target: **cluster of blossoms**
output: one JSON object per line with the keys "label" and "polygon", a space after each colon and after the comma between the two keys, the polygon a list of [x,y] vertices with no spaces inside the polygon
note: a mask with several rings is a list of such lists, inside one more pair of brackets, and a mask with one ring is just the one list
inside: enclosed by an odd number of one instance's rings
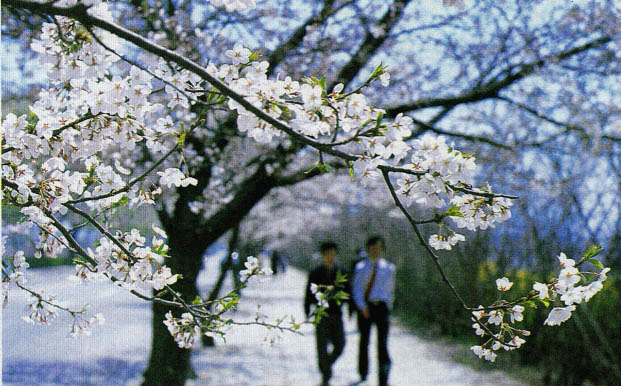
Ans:
{"label": "cluster of blossoms", "polygon": [[[507,351],[517,349],[527,341],[522,337],[531,335],[529,331],[513,327],[514,323],[522,321],[524,317],[525,306],[534,307],[537,300],[547,307],[553,302],[563,302],[566,307],[553,307],[544,322],[545,325],[553,326],[558,325],[568,320],[575,309],[575,304],[588,301],[603,288],[603,282],[611,268],[603,268],[598,260],[590,258],[590,250],[578,264],[572,259],[567,258],[563,252],[558,257],[561,269],[558,277],[547,284],[537,282],[533,284],[533,290],[528,297],[522,298],[518,302],[510,303],[500,301],[487,308],[480,306],[473,313],[473,328],[477,336],[483,337],[493,335],[482,345],[476,345],[471,347],[472,352],[479,357],[494,362],[497,356],[496,352],[501,348]],[[602,269],[599,273],[591,272],[580,272],[576,266],[587,260]],[[507,277],[496,279],[497,290],[501,292],[508,292],[514,284]],[[588,280],[587,276],[593,276],[595,280]],[[575,285],[584,281],[586,285]],[[498,332],[492,332],[493,327]],[[507,316],[509,321],[504,321]]]}
{"label": "cluster of blossoms", "polygon": [[201,328],[191,313],[183,313],[180,318],[174,318],[171,311],[166,314],[164,323],[180,348],[190,348],[193,346],[194,342],[201,334]]}
{"label": "cluster of blossoms", "polygon": [[91,336],[91,329],[93,325],[100,325],[104,324],[105,320],[102,314],[100,313],[95,314],[89,317],[85,316],[83,312],[75,315],[72,323],[70,334],[71,337],[76,337],[80,335]]}
{"label": "cluster of blossoms", "polygon": [[[600,273],[588,272],[582,272],[578,270],[575,260],[567,258],[565,254],[561,253],[558,257],[560,264],[561,270],[558,277],[553,285],[549,286],[542,283],[535,283],[532,288],[537,291],[539,299],[560,300],[566,307],[554,307],[544,322],[547,325],[558,325],[567,320],[571,317],[571,313],[575,310],[575,304],[580,304],[582,301],[587,302],[597,293],[603,288],[603,283],[607,278],[607,274],[611,269],[607,267],[601,269]],[[596,279],[589,282],[587,279],[589,275]],[[583,282],[587,285],[576,285]]]}
{"label": "cluster of blossoms", "polygon": [[162,290],[165,286],[176,283],[178,274],[173,274],[169,268],[161,264],[169,248],[162,240],[167,237],[166,233],[157,227],[153,226],[155,232],[150,245],[145,245],[146,240],[136,228],[124,233],[118,231],[114,241],[106,237],[101,237],[95,250],[88,248],[88,255],[92,261],[85,261],[76,266],[76,276],[84,280],[88,280],[103,276],[113,279],[118,286],[131,290],[152,288],[156,290]]}
{"label": "cluster of blossoms", "polygon": [[[164,323],[180,348],[191,348],[197,340],[201,333],[211,337],[218,335],[224,336],[227,331],[235,322],[230,319],[223,319],[219,316],[230,309],[234,309],[237,305],[238,300],[237,291],[241,288],[237,288],[227,295],[213,303],[213,312],[209,311],[205,315],[205,311],[198,302],[193,303],[191,312],[184,312],[180,318],[173,317],[172,312],[168,312]],[[262,268],[258,259],[250,255],[245,263],[246,269],[239,272],[243,288],[247,285],[252,277],[271,275],[272,271],[268,268]],[[264,326],[271,332],[286,330],[295,331],[300,328],[293,318],[286,324],[284,319],[276,319],[274,323],[267,322],[268,316],[260,313],[260,304],[253,322]],[[266,342],[274,342],[277,337],[268,335]],[[236,251],[232,257],[238,259]]]}
{"label": "cluster of blossoms", "polygon": [[245,269],[239,272],[240,277],[240,281],[244,284],[248,282],[251,277],[258,276],[268,276],[274,274],[270,268],[264,268],[262,267],[258,258],[251,256],[249,256],[244,264],[245,265]]}
{"label": "cluster of blossoms", "polygon": [[[268,79],[266,74],[269,66],[267,62],[257,60],[251,51],[238,44],[225,54],[232,62],[218,67],[212,63],[208,65],[207,72],[221,81],[255,107],[275,119],[288,123],[294,132],[307,138],[318,139],[332,137],[332,141],[320,143],[355,151],[356,157],[352,167],[355,175],[361,177],[363,185],[371,183],[381,175],[379,166],[399,166],[403,168],[399,174],[397,194],[406,206],[416,204],[424,208],[440,209],[450,207],[444,216],[452,218],[457,227],[471,230],[487,228],[510,218],[511,199],[493,194],[490,187],[479,189],[471,188],[471,175],[476,168],[474,156],[465,154],[446,144],[445,139],[428,134],[410,143],[406,142],[412,134],[413,119],[400,113],[390,122],[383,123],[384,111],[369,105],[361,90],[343,94],[343,84],[338,84],[329,93],[324,79],[306,78],[299,82],[287,77],[283,79]],[[260,143],[269,143],[284,132],[250,112],[234,99],[228,99],[228,107],[238,113],[237,124],[239,130]],[[431,236],[430,245],[437,249],[448,249],[465,238],[442,224],[440,233]],[[389,84],[389,74],[383,66],[378,66],[365,85],[379,79],[384,86]]]}
{"label": "cluster of blossoms", "polygon": [[312,294],[314,294],[319,306],[324,308],[328,308],[329,304],[324,293],[320,290],[320,286],[314,283],[311,283],[310,288]]}
{"label": "cluster of blossoms", "polygon": [[[3,273],[2,288],[5,299],[10,288],[15,285],[24,285],[26,281],[24,274],[26,270],[30,265],[26,260],[23,251],[17,251],[9,263],[9,259],[3,257],[2,263]],[[4,244],[4,239],[8,236],[2,236],[3,240],[2,244]],[[4,253],[1,254],[4,256]]]}
{"label": "cluster of blossoms", "polygon": [[[399,188],[397,192],[402,198],[403,203],[409,207],[413,202],[424,208],[443,208],[449,205],[449,209],[446,213],[452,220],[458,228],[465,228],[469,230],[484,229],[509,219],[511,215],[510,208],[512,201],[503,197],[488,197],[475,195],[475,193],[491,193],[491,188],[481,189],[468,189],[473,194],[460,194],[460,187],[470,186],[470,178],[476,167],[474,157],[469,154],[464,154],[447,145],[444,138],[426,134],[421,139],[413,140],[411,162],[404,167],[417,172],[426,172],[422,175],[404,175],[397,182]],[[457,242],[466,240],[464,236],[451,230],[448,226],[442,224],[439,233],[430,236],[429,243],[432,248],[450,250]]]}
{"label": "cluster of blossoms", "polygon": [[27,315],[21,317],[23,320],[29,323],[36,324],[42,324],[46,325],[56,318],[59,309],[56,305],[62,307],[62,305],[58,304],[55,298],[44,293],[44,291],[39,291],[37,294],[31,293],[29,297],[28,305],[27,306],[29,310]]}

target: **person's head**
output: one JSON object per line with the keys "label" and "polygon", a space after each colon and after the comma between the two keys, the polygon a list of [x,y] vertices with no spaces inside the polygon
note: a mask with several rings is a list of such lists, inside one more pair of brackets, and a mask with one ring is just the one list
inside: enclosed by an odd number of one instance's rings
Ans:
{"label": "person's head", "polygon": [[370,237],[367,242],[366,245],[369,256],[372,260],[376,260],[381,257],[384,249],[384,239],[380,236],[375,235]]}
{"label": "person's head", "polygon": [[322,258],[323,263],[328,266],[332,266],[335,262],[338,248],[336,243],[331,241],[325,241],[320,246],[320,251]]}

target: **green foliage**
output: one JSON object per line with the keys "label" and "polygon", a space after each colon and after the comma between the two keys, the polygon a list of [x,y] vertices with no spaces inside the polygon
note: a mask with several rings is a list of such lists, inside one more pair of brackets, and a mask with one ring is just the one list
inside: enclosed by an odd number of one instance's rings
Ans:
{"label": "green foliage", "polygon": [[315,163],[312,167],[304,172],[306,174],[310,174],[313,170],[317,169],[318,170],[320,174],[328,173],[332,171],[332,168],[320,160]]}
{"label": "green foliage", "polygon": [[454,204],[450,206],[445,213],[446,216],[458,217],[462,217],[464,216],[459,210],[457,206],[457,205]]}
{"label": "green foliage", "polygon": [[[492,369],[502,365],[511,367],[516,364],[536,368],[541,377],[536,383],[566,385],[589,383],[597,385],[616,384],[619,374],[619,268],[613,268],[604,284],[604,289],[585,304],[579,305],[569,321],[557,327],[544,326],[543,322],[550,311],[550,301],[538,299],[527,303],[523,321],[516,324],[518,328],[529,330],[531,334],[519,350],[502,354],[508,358],[493,366],[483,365]],[[447,336],[470,345],[482,343],[474,336],[469,315],[448,291],[426,257],[422,254],[406,260],[398,269],[397,304],[398,312],[409,325],[437,336]],[[515,284],[507,295],[511,298],[528,294],[534,281],[545,282],[558,274],[558,265],[551,271],[531,268],[516,269],[499,258],[493,261],[486,260],[491,254],[488,249],[491,242],[486,236],[478,236],[443,261],[448,276],[469,305],[492,304],[498,294],[494,286],[494,278],[506,276]],[[602,264],[594,257],[601,251],[601,247],[592,247],[584,255],[587,261],[597,266]]]}

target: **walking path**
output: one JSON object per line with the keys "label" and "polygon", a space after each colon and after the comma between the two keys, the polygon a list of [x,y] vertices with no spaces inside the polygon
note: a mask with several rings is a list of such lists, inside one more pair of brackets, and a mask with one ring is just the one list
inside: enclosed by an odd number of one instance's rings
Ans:
{"label": "walking path", "polygon": [[[138,385],[149,354],[150,332],[150,305],[142,300],[128,296],[121,290],[105,283],[79,285],[65,279],[72,271],[72,266],[30,271],[29,283],[35,288],[45,288],[47,293],[60,295],[75,304],[89,302],[97,312],[103,312],[107,321],[104,325],[95,327],[91,337],[67,338],[69,327],[66,317],[48,326],[33,326],[20,320],[25,306],[25,296],[15,290],[10,293],[8,306],[3,310],[2,336],[3,356],[3,385]],[[313,386],[320,383],[320,376],[316,365],[313,327],[305,324],[302,328],[303,336],[290,333],[277,334],[256,326],[235,327],[227,335],[225,344],[219,340],[215,348],[198,348],[193,351],[192,362],[199,378],[188,381],[188,385],[196,386],[201,385]],[[427,342],[407,332],[393,320],[390,331],[389,348],[393,363],[389,384],[396,386],[425,385],[518,385],[522,384],[499,371],[479,372],[450,360],[450,349],[436,343]],[[239,309],[234,316],[237,321],[253,319],[259,303],[261,312],[274,317],[293,315],[298,321],[303,319],[302,303],[306,274],[290,267],[286,272],[245,289]],[[333,386],[356,386],[358,378],[356,369],[358,337],[355,320],[345,316],[346,344],[345,351],[334,366]],[[218,257],[208,259],[208,272],[199,277],[199,283],[206,293],[217,271]],[[375,333],[371,338],[369,385],[374,385],[377,379],[376,366]]]}

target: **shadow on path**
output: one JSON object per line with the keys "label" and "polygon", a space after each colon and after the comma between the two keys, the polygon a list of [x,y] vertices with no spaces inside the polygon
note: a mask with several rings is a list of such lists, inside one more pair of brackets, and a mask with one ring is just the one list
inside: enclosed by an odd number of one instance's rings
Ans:
{"label": "shadow on path", "polygon": [[3,361],[3,385],[44,385],[48,384],[59,385],[105,385],[116,386],[126,385],[129,380],[138,376],[144,368],[146,362],[140,361],[129,361],[111,357],[104,357],[96,361],[91,367],[71,361],[62,360],[54,361]]}

